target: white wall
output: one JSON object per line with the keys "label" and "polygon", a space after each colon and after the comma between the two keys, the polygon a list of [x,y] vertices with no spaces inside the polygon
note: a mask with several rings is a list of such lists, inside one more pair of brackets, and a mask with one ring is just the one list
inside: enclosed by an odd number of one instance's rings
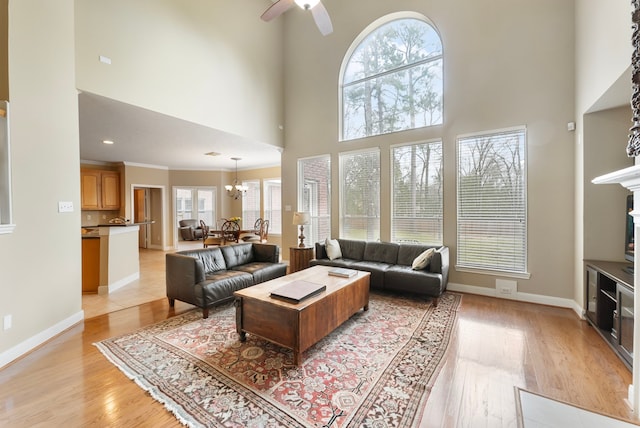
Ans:
{"label": "white wall", "polygon": [[[529,280],[518,280],[518,291],[564,298],[573,298],[573,157],[573,134],[567,131],[567,122],[574,120],[574,1],[542,0],[529,2],[506,0],[490,0],[471,2],[466,0],[398,1],[370,0],[349,1],[325,0],[325,4],[333,20],[334,33],[324,38],[316,30],[310,15],[296,9],[288,11],[285,32],[286,107],[285,140],[282,168],[284,205],[296,206],[296,159],[330,152],[333,166],[333,234],[338,234],[338,152],[373,146],[380,147],[383,184],[381,202],[387,208],[382,214],[382,240],[389,240],[389,147],[393,144],[443,137],[445,158],[444,243],[451,248],[452,266],[456,260],[456,182],[455,147],[457,135],[521,125],[526,125],[528,130],[528,168]],[[383,15],[402,10],[416,11],[428,17],[441,33],[444,47],[445,93],[445,124],[441,126],[342,143],[338,142],[338,74],[343,57],[352,42],[365,27]],[[494,289],[496,276],[460,273],[452,268],[449,282]],[[285,227],[283,243],[284,248],[295,243],[295,227]]]}
{"label": "white wall", "polygon": [[[258,18],[271,3],[267,0],[237,1],[209,0],[84,0],[76,2],[76,41],[77,83],[78,89],[259,141],[282,147],[282,134],[278,127],[282,122],[282,22],[265,23]],[[113,63],[107,66],[99,61],[100,54],[109,57]]]}
{"label": "white wall", "polygon": [[[13,327],[7,331],[0,328],[0,366],[72,324],[82,319],[81,302],[81,264],[78,114],[74,61],[74,0],[22,0],[9,2],[9,85],[11,108],[11,149],[13,196],[13,217],[16,228],[13,234],[0,235],[0,316],[12,315]],[[73,213],[57,213],[58,201],[73,201],[75,209]]]}

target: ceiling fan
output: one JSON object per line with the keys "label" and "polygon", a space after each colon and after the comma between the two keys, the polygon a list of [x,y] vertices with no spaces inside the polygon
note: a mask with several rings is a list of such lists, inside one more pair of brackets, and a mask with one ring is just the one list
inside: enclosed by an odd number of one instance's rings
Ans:
{"label": "ceiling fan", "polygon": [[303,9],[306,10],[311,10],[312,15],[317,26],[321,33],[325,36],[333,32],[333,29],[330,17],[326,9],[320,0],[278,0],[272,5],[262,14],[261,19],[267,22],[272,20],[285,12],[295,3]]}

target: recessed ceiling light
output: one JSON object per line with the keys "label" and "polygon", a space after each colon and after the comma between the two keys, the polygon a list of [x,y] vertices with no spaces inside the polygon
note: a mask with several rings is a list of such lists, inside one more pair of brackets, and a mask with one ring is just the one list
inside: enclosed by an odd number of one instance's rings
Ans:
{"label": "recessed ceiling light", "polygon": [[222,153],[214,152],[207,152],[209,153],[205,153],[205,155],[214,157],[216,156],[220,156],[221,154]]}
{"label": "recessed ceiling light", "polygon": [[115,143],[111,140],[103,140],[102,143],[108,145],[112,145]]}

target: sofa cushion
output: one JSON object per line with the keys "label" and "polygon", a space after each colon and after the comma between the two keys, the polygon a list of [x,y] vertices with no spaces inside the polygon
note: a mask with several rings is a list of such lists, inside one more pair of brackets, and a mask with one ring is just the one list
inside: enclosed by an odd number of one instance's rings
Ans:
{"label": "sofa cushion", "polygon": [[361,260],[355,260],[343,258],[332,260],[327,259],[329,258],[324,258],[320,259],[312,259],[310,262],[310,266],[320,265],[324,266],[328,266],[341,267],[347,268],[360,261]]}
{"label": "sofa cushion", "polygon": [[325,243],[325,248],[327,256],[331,260],[342,258],[342,254],[340,245],[338,241],[330,239],[331,238],[326,238]]}
{"label": "sofa cushion", "polygon": [[367,242],[365,247],[363,260],[369,261],[380,262],[388,264],[395,264],[397,260],[398,250],[399,245],[395,243],[377,242]]}
{"label": "sofa cushion", "polygon": [[254,284],[256,284],[286,275],[287,266],[283,263],[257,262],[252,262],[246,264],[240,265],[233,268],[233,270],[245,272],[250,274],[253,276]]}
{"label": "sofa cushion", "polygon": [[357,260],[364,260],[364,254],[366,243],[365,241],[342,239],[338,239],[340,246],[342,254],[342,258]]}
{"label": "sofa cushion", "polygon": [[239,244],[230,245],[219,247],[225,260],[227,268],[232,268],[236,266],[252,262],[254,261],[253,248],[253,243],[243,243]]}
{"label": "sofa cushion", "polygon": [[227,269],[227,265],[219,247],[213,248],[203,248],[192,250],[182,251],[177,253],[186,256],[194,257],[202,263],[205,275],[217,271]]}
{"label": "sofa cushion", "polygon": [[385,271],[390,268],[391,265],[381,262],[364,260],[360,261],[357,261],[351,264],[349,268],[363,271],[370,272],[370,289],[377,289],[381,290],[387,288],[384,281],[385,275]]}
{"label": "sofa cushion", "polygon": [[429,265],[435,251],[435,248],[429,248],[420,254],[413,260],[412,265],[412,269],[417,270],[423,270]]}
{"label": "sofa cushion", "polygon": [[230,270],[224,270],[215,272],[207,276],[205,280],[198,284],[196,295],[197,305],[203,307],[233,297],[233,292],[253,285],[254,284],[252,275],[246,272]]}

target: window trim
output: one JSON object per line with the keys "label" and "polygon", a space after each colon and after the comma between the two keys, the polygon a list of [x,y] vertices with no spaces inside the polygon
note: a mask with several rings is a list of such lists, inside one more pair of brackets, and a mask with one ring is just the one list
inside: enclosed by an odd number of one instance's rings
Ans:
{"label": "window trim", "polygon": [[458,142],[462,139],[475,138],[481,138],[486,136],[509,133],[520,132],[524,132],[524,151],[525,157],[523,177],[524,187],[524,212],[525,218],[524,243],[523,243],[525,251],[524,256],[524,269],[522,272],[497,269],[473,267],[459,264],[458,255],[456,253],[456,262],[455,267],[456,271],[495,276],[508,277],[520,279],[529,279],[531,275],[529,271],[528,258],[528,231],[529,227],[528,204],[528,130],[526,125],[516,126],[457,135],[455,140],[456,160],[456,240],[457,253],[460,247],[458,243],[459,235],[459,166],[460,147]]}

